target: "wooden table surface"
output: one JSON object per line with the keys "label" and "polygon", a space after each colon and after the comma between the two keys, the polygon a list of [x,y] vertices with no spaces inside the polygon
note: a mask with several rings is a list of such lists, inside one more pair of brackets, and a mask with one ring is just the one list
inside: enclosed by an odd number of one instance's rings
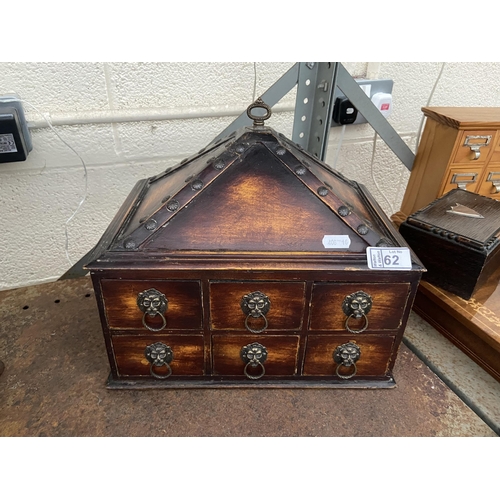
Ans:
{"label": "wooden table surface", "polygon": [[104,387],[109,368],[93,290],[88,277],[0,292],[0,358],[6,366],[0,378],[0,436],[493,436],[497,435],[405,346],[401,346],[394,372],[397,385],[394,389],[360,390],[326,389],[265,389],[109,390]]}

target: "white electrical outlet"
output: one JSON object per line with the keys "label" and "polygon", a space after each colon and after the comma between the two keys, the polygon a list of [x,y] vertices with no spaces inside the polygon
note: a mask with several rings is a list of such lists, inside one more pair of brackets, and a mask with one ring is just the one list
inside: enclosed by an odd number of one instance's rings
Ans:
{"label": "white electrical outlet", "polygon": [[[392,96],[393,84],[394,84],[393,80],[382,79],[378,80],[355,79],[361,88],[370,99],[373,99],[373,96],[377,94],[388,94]],[[358,112],[356,120],[352,123],[353,125],[367,123],[367,120]],[[338,87],[334,90],[333,102],[335,103],[337,98],[341,97],[345,97]],[[332,119],[331,126],[334,127],[341,126]],[[392,111],[392,100],[391,98],[390,107],[390,111]],[[385,117],[390,113],[385,112]]]}

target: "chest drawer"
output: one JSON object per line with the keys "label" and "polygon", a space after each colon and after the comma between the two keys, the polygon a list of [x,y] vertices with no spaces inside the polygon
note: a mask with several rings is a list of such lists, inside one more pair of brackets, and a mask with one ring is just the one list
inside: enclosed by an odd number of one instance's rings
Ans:
{"label": "chest drawer", "polygon": [[454,164],[458,163],[463,164],[475,164],[479,163],[484,164],[490,153],[494,148],[494,144],[495,130],[467,130],[462,132],[457,141],[456,149],[451,161]]}
{"label": "chest drawer", "polygon": [[397,330],[402,324],[402,318],[410,292],[410,283],[404,283],[388,284],[376,283],[361,284],[357,283],[315,283],[313,287],[311,305],[309,330],[320,331],[351,331],[351,333],[357,333],[386,330]]}
{"label": "chest drawer", "polygon": [[[110,329],[156,331],[167,330],[199,330],[202,326],[202,310],[201,287],[199,281],[120,280],[102,279],[101,284],[106,319]],[[137,302],[141,302],[142,307]]]}
{"label": "chest drawer", "polygon": [[241,376],[252,379],[265,378],[266,375],[273,376],[294,376],[297,371],[299,336],[257,335],[241,335],[235,336],[213,335],[212,340],[213,368],[215,375],[222,375]]}
{"label": "chest drawer", "polygon": [[[168,378],[168,376],[200,376],[204,374],[204,340],[202,335],[122,335],[118,336],[114,335],[112,339],[114,355],[118,374],[122,376],[150,376],[154,378]],[[149,354],[145,355],[148,348]]]}
{"label": "chest drawer", "polygon": [[252,281],[250,282],[210,282],[210,326],[212,330],[250,331],[255,334],[262,331],[293,330],[299,330],[302,326],[305,298],[305,282],[264,282]]}
{"label": "chest drawer", "polygon": [[[341,375],[346,378],[352,378],[356,376],[384,376],[388,372],[391,359],[393,345],[395,340],[395,336],[386,336],[364,335],[352,340],[352,335],[339,335],[331,336],[309,335],[306,348],[303,374],[307,376],[324,376]],[[334,355],[338,349],[350,343],[357,345],[359,358],[356,360],[352,359],[353,363],[346,367],[340,362],[336,362]],[[345,354],[342,359],[348,359]]]}

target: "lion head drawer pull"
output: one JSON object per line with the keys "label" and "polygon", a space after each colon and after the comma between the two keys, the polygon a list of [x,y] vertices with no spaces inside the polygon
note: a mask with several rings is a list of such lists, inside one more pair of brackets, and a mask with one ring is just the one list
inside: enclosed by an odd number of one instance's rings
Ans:
{"label": "lion head drawer pull", "polygon": [[[164,315],[168,307],[168,300],[164,294],[153,288],[152,288],[139,293],[137,297],[137,304],[139,308],[143,313],[142,322],[147,329],[151,331],[159,331],[165,328],[167,323],[166,319]],[[162,326],[158,328],[155,328],[147,324],[147,317],[155,317],[158,314],[162,320]]]}
{"label": "lion head drawer pull", "polygon": [[[256,291],[243,296],[240,306],[243,312],[247,315],[245,321],[245,328],[252,333],[262,333],[268,326],[268,321],[266,317],[271,305],[269,297],[260,291]],[[253,329],[248,322],[250,318],[256,318],[254,319],[262,318],[264,322],[263,328],[257,329]]]}
{"label": "lion head drawer pull", "polygon": [[[345,328],[351,333],[356,334],[364,332],[368,327],[368,320],[367,316],[371,309],[373,301],[371,296],[362,291],[358,291],[345,297],[342,305],[342,309],[347,318],[345,322]],[[364,325],[358,330],[352,329],[349,325],[349,320],[354,317],[356,319],[364,318]]]}
{"label": "lion head drawer pull", "polygon": [[[268,355],[267,350],[262,344],[256,342],[251,344],[244,346],[241,350],[240,354],[241,358],[245,364],[244,373],[246,377],[250,379],[255,380],[259,379],[264,376],[265,372],[265,368],[263,364],[266,360]],[[260,374],[255,376],[248,373],[248,367],[257,367],[260,366],[261,370]]]}
{"label": "lion head drawer pull", "polygon": [[[174,357],[172,349],[167,345],[161,342],[157,342],[146,347],[145,352],[145,358],[149,361],[150,365],[150,374],[154,377],[160,379],[164,379],[168,378],[172,374],[172,370],[170,364],[173,360]],[[166,366],[168,370],[167,375],[160,375],[154,371],[154,367],[161,367]]]}
{"label": "lion head drawer pull", "polygon": [[[348,342],[337,347],[333,354],[333,358],[337,366],[336,371],[336,375],[340,378],[345,379],[349,379],[355,376],[357,372],[356,362],[359,360],[361,353],[359,346],[352,342]],[[342,374],[338,371],[342,367],[354,367],[351,373],[347,375]]]}

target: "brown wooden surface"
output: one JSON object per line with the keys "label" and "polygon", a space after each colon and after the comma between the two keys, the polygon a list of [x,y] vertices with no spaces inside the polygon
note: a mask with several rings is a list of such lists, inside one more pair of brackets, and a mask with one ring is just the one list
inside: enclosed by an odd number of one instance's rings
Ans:
{"label": "brown wooden surface", "polygon": [[459,128],[500,128],[500,107],[423,107],[422,110],[425,116],[429,117],[450,127]]}
{"label": "brown wooden surface", "polygon": [[[204,341],[202,335],[159,335],[125,335],[112,337],[113,347],[119,376],[145,376],[150,377],[150,364],[144,353],[147,346],[157,342],[161,342],[169,346],[173,352],[173,360],[171,364],[172,376],[200,376],[204,374]],[[164,367],[155,367],[154,371],[161,375],[167,374],[168,370]]]}
{"label": "brown wooden surface", "polygon": [[[333,354],[336,348],[344,343],[351,342],[355,343],[359,346],[361,354],[359,359],[356,364],[357,370],[356,376],[382,376],[387,374],[389,362],[392,355],[392,348],[395,338],[394,336],[359,335],[347,334],[349,335],[330,335],[326,336],[312,335],[308,335],[304,368],[304,375],[309,376],[335,376],[337,366],[333,358]],[[352,370],[346,370],[347,373],[352,373]],[[343,370],[339,373],[344,374]]]}
{"label": "brown wooden surface", "polygon": [[[149,289],[154,288],[163,293],[168,300],[168,308],[164,315],[167,321],[167,329],[174,329],[199,330],[202,326],[201,288],[199,281],[169,281],[105,279],[101,281],[101,286],[104,300],[105,312],[110,329],[128,329],[149,331],[143,326],[142,319],[144,314],[137,305],[137,297],[139,293]],[[152,318],[146,317],[146,323],[154,328],[162,327],[162,318],[158,315]]]}
{"label": "brown wooden surface", "polygon": [[[211,328],[217,330],[225,330],[246,331],[245,320],[247,316],[241,308],[240,304],[243,296],[256,291],[260,291],[269,297],[271,305],[266,317],[268,321],[268,331],[279,330],[300,330],[302,326],[305,300],[305,283],[299,283],[249,281],[244,282],[210,282],[210,306]],[[260,318],[255,320],[250,319],[249,324],[252,329],[261,329],[265,323]]]}
{"label": "brown wooden surface", "polygon": [[[377,283],[315,283],[313,287],[310,322],[309,326],[310,330],[321,331],[345,331],[346,316],[342,309],[342,303],[347,296],[360,290],[365,292],[371,296],[373,304],[371,309],[367,316],[370,325],[367,332],[375,330],[396,330],[401,326],[403,315],[410,293],[410,283],[392,283],[389,288],[387,284]],[[357,320],[351,317],[348,325],[353,329],[359,329],[365,323],[364,319]]]}
{"label": "brown wooden surface", "polygon": [[415,301],[415,311],[428,321],[477,363],[500,382],[500,282],[498,271],[483,285],[473,297],[467,300],[463,299],[452,293],[426,282],[421,282]]}
{"label": "brown wooden surface", "polygon": [[235,251],[267,251],[306,252],[325,251],[322,241],[324,234],[350,235],[351,241],[349,252],[360,252],[367,244],[356,234],[304,185],[268,151],[262,149],[250,154],[240,164],[234,165],[216,179],[186,208],[173,217],[164,231],[157,231],[144,247],[150,249],[201,250],[208,251],[230,250]]}
{"label": "brown wooden surface", "polygon": [[[246,378],[243,372],[245,365],[240,356],[242,347],[257,342],[264,346],[267,350],[268,356],[264,364],[266,374],[270,376],[294,376],[297,372],[297,356],[298,352],[299,336],[255,335],[212,335],[213,348],[213,360],[214,374],[218,375],[241,376]],[[260,374],[260,366],[253,369],[248,372],[254,376]]]}

